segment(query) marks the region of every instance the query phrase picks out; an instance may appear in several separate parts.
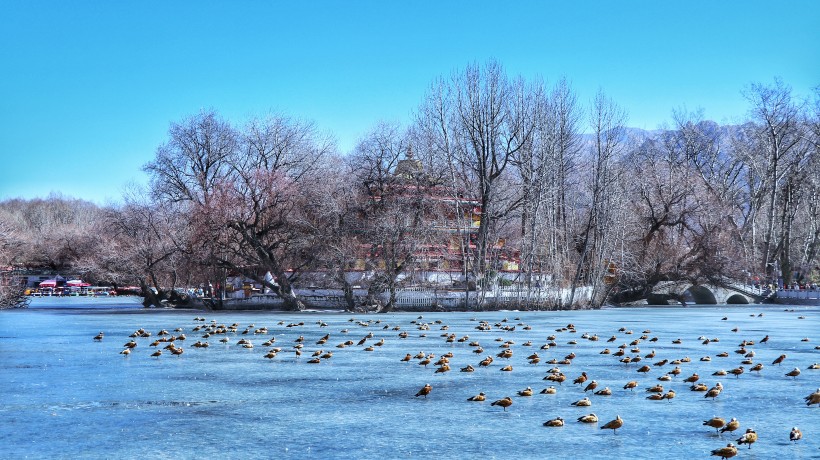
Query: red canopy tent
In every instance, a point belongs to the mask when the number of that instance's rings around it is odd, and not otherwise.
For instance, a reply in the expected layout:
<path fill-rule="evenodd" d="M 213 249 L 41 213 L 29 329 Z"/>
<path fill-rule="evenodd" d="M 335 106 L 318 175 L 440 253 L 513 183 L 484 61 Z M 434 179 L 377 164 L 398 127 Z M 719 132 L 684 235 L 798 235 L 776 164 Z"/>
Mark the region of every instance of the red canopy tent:
<path fill-rule="evenodd" d="M 40 282 L 39 287 L 44 288 L 49 288 L 49 287 L 53 288 L 57 286 L 57 280 L 53 279 L 49 280 L 45 280 Z"/>

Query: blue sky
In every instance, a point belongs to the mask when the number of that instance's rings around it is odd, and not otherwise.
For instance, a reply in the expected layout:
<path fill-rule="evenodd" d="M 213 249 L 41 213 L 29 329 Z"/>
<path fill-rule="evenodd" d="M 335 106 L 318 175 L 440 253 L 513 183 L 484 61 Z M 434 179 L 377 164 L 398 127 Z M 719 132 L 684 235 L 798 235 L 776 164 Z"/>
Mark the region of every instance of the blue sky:
<path fill-rule="evenodd" d="M 748 107 L 740 91 L 751 82 L 771 83 L 777 75 L 799 95 L 807 95 L 820 81 L 820 1 L 628 1 L 571 2 L 391 1 L 310 2 L 236 1 L 0 1 L 0 199 L 44 197 L 53 192 L 102 204 L 119 201 L 125 184 L 146 182 L 141 166 L 153 158 L 156 147 L 166 139 L 169 124 L 209 107 L 238 124 L 250 117 L 272 111 L 314 121 L 321 130 L 334 134 L 341 152 L 351 151 L 358 138 L 381 120 L 408 123 L 432 80 L 472 63 L 497 58 L 511 75 L 541 77 L 549 83 L 565 75 L 585 103 L 601 88 L 629 113 L 629 126 L 651 129 L 669 121 L 673 107 L 703 108 L 706 117 L 723 123 L 742 120 Z"/>

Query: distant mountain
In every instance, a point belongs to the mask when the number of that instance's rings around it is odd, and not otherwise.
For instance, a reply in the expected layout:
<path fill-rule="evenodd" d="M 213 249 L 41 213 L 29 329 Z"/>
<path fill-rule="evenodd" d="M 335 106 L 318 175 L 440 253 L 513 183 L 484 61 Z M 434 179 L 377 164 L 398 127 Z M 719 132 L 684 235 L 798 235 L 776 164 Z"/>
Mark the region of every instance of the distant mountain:
<path fill-rule="evenodd" d="M 621 141 L 626 145 L 643 145 L 648 141 L 652 141 L 661 137 L 666 133 L 670 133 L 674 130 L 665 130 L 661 129 L 649 130 L 631 127 L 624 127 Z M 698 123 L 701 128 L 706 133 L 718 136 L 719 139 L 728 139 L 742 137 L 746 136 L 743 125 L 721 125 L 713 121 L 706 120 Z M 595 134 L 581 134 L 582 150 L 595 146 Z"/>

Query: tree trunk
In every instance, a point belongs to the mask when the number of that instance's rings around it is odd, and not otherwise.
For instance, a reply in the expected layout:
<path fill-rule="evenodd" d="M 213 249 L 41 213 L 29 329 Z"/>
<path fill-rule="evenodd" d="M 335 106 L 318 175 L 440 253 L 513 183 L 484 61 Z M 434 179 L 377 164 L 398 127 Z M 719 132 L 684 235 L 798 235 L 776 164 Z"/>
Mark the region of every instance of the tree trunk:
<path fill-rule="evenodd" d="M 143 297 L 144 297 L 142 304 L 145 308 L 156 307 L 158 308 L 163 306 L 160 301 L 161 291 L 155 294 L 153 290 L 148 286 L 144 278 L 140 277 L 138 279 Z"/>
<path fill-rule="evenodd" d="M 306 306 L 295 294 L 291 287 L 289 283 L 287 289 L 280 288 L 280 296 L 283 300 L 285 309 L 289 311 L 301 311 L 305 310 Z"/>
<path fill-rule="evenodd" d="M 388 287 L 389 295 L 389 299 L 386 305 L 385 305 L 380 309 L 379 313 L 386 313 L 394 311 L 396 303 L 396 287 L 394 282 L 390 282 Z"/>
<path fill-rule="evenodd" d="M 0 273 L 0 310 L 14 308 L 23 308 L 28 305 L 29 299 L 25 294 L 25 286 L 18 284 L 10 273 L 5 271 Z"/>
<path fill-rule="evenodd" d="M 345 302 L 345 311 L 350 312 L 355 311 L 355 299 L 352 287 L 346 280 L 343 284 L 343 291 Z"/>

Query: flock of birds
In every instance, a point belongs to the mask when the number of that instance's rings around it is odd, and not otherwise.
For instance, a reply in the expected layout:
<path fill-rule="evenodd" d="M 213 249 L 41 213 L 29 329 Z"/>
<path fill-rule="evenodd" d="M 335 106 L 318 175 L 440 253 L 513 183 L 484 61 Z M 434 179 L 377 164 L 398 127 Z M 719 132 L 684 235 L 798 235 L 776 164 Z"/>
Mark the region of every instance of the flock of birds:
<path fill-rule="evenodd" d="M 439 320 L 428 322 L 419 315 L 406 329 L 416 329 L 419 337 L 436 336 L 432 331 L 437 329 L 439 338 L 449 351 L 439 356 L 428 352 L 407 353 L 397 361 L 407 364 L 416 363 L 424 369 L 435 368 L 434 375 L 451 372 L 450 361 L 455 359 L 454 350 L 477 355 L 475 365 L 470 364 L 457 368 L 461 372 L 469 373 L 492 367 L 497 360 L 504 362 L 499 371 L 512 372 L 514 359 L 524 353 L 526 366 L 536 366 L 542 363 L 549 366 L 543 379 L 550 385 L 536 394 L 555 394 L 568 379 L 572 384 L 570 391 L 580 391 L 595 398 L 610 396 L 614 393 L 610 386 L 603 385 L 582 370 L 572 379 L 559 367 L 574 365 L 578 356 L 574 351 L 551 359 L 540 356 L 561 348 L 558 337 L 568 337 L 567 345 L 577 345 L 582 340 L 605 343 L 597 354 L 610 356 L 622 364 L 626 382 L 617 386 L 615 391 L 635 392 L 650 374 L 658 374 L 657 382 L 645 388 L 647 400 L 672 402 L 678 395 L 675 390 L 663 386 L 676 384 L 679 391 L 685 388 L 712 401 L 724 393 L 724 385 L 719 381 L 710 386 L 703 382 L 697 372 L 684 372 L 684 368 L 694 361 L 688 357 L 660 357 L 661 352 L 670 352 L 648 328 L 636 338 L 632 330 L 623 327 L 606 339 L 590 333 L 578 334 L 578 329 L 571 323 L 548 333 L 543 344 L 533 344 L 532 340 L 517 344 L 513 339 L 496 338 L 498 352 L 487 352 L 477 338 L 449 332 L 450 327 Z M 279 341 L 267 327 L 219 324 L 215 319 L 209 322 L 203 317 L 195 317 L 193 326 L 187 333 L 198 335 L 198 340 L 190 346 L 207 350 L 213 340 L 223 346 L 234 346 L 250 349 L 254 347 L 253 341 L 265 340 L 260 345 L 266 349 L 263 358 L 272 359 L 287 352 L 298 359 L 305 353 L 304 363 L 319 364 L 333 358 L 333 352 L 324 348 L 332 346 L 330 332 L 315 340 L 309 340 L 303 335 L 286 339 L 281 333 Z M 162 329 L 155 334 L 141 327 L 132 333 L 120 353 L 129 357 L 138 346 L 147 342 L 151 357 L 158 359 L 166 352 L 178 357 L 185 353 L 182 343 L 189 343 L 185 329 L 178 327 L 172 330 Z M 410 333 L 400 325 L 384 324 L 381 319 L 363 321 L 350 318 L 351 325 L 338 332 L 348 338 L 353 326 L 372 329 L 359 340 L 342 340 L 334 346 L 338 349 L 353 347 L 371 352 L 385 344 L 385 338 L 406 339 Z M 761 373 L 765 368 L 756 351 L 769 342 L 771 338 L 767 335 L 758 341 L 744 338 L 733 351 L 741 360 L 739 365 L 728 370 L 717 370 L 710 375 L 716 379 L 731 376 L 738 378 L 747 371 Z M 484 336 L 495 331 L 510 335 L 518 329 L 532 332 L 532 327 L 516 318 L 512 322 L 506 318 L 495 323 L 473 318 L 476 334 Z M 711 417 L 702 424 L 715 429 L 715 433 L 733 435 L 742 425 L 736 418 Z M 759 439 L 754 428 L 748 427 L 734 442 L 751 448 Z M 738 455 L 738 447 L 732 441 L 725 446 L 712 450 L 711 455 L 726 459 Z M 599 429 L 617 431 L 625 426 L 625 419 L 617 416 L 601 425 Z M 515 402 L 511 395 L 489 402 L 506 412 Z M 599 424 L 599 419 L 595 412 L 577 417 L 576 422 L 584 424 Z M 803 399 L 807 406 L 820 405 L 820 387 Z M 426 398 L 433 393 L 435 387 L 427 382 L 414 396 Z M 798 366 L 787 372 L 778 371 L 784 379 L 796 379 L 802 374 Z M 289 323 L 280 320 L 277 330 L 301 328 L 305 322 Z M 560 416 L 542 423 L 547 427 L 563 427 L 566 421 Z M 793 427 L 789 435 L 790 442 L 799 442 L 803 436 L 799 428 Z M 588 395 L 571 404 L 578 407 L 589 407 L 594 403 Z M 528 386 L 515 394 L 520 398 L 532 397 L 537 392 Z M 466 399 L 471 402 L 488 402 L 487 394 L 481 392 Z M 718 343 L 721 339 L 702 336 L 697 339 L 704 345 Z M 781 353 L 770 365 L 780 366 L 789 359 L 787 355 Z M 640 347 L 645 345 L 654 346 L 662 351 L 642 351 Z M 724 359 L 733 356 L 724 350 L 715 357 Z M 102 342 L 106 333 L 100 332 L 93 340 Z M 820 370 L 820 362 L 808 366 L 808 370 Z M 381 338 L 377 340 L 373 329 L 382 329 Z M 712 356 L 699 357 L 700 362 L 711 362 Z M 322 329 L 329 325 L 321 320 L 315 323 Z M 675 339 L 671 343 L 679 345 L 683 340 Z M 643 378 L 629 378 L 637 374 Z"/>

